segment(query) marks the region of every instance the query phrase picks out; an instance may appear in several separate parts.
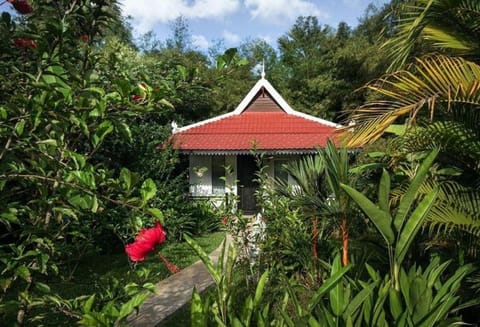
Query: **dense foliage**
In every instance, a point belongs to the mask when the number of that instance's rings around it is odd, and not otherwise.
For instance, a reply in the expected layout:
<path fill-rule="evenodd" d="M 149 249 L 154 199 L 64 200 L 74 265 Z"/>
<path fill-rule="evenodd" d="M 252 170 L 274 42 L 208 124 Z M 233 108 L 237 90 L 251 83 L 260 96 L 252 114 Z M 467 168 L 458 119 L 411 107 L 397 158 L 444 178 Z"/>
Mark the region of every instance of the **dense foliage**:
<path fill-rule="evenodd" d="M 79 264 L 93 254 L 122 253 L 138 231 L 163 222 L 168 242 L 186 239 L 205 260 L 215 282 L 215 291 L 204 296 L 193 294 L 192 325 L 349 326 L 434 326 L 478 319 L 467 315 L 478 307 L 478 238 L 480 234 L 480 183 L 478 30 L 480 9 L 476 0 L 428 0 L 396 1 L 381 8 L 370 6 L 355 29 L 342 22 L 336 27 L 322 25 L 316 17 L 300 17 L 278 41 L 277 49 L 261 39 L 246 40 L 235 49 L 225 50 L 220 42 L 206 53 L 193 48 L 187 20 L 176 19 L 170 39 L 158 41 L 152 32 L 134 41 L 127 20 L 121 17 L 117 0 L 42 1 L 12 0 L 1 3 L 0 34 L 0 320 L 6 324 L 39 325 L 79 324 L 104 326 L 119 325 L 145 299 L 152 288 L 150 273 L 125 260 L 129 268 L 128 278 L 94 282 L 95 288 L 80 294 L 65 294 L 58 285 L 71 285 Z M 167 145 L 173 120 L 183 125 L 233 110 L 259 76 L 258 64 L 265 62 L 268 79 L 295 109 L 337 122 L 352 121 L 346 133 L 349 146 L 364 145 L 362 152 L 335 148 L 332 142 L 317 155 L 284 167 L 298 185 L 293 188 L 267 177 L 261 154 L 256 154 L 259 166 L 257 199 L 264 212 L 253 223 L 228 206 L 215 213 L 208 202 L 191 203 L 187 196 L 186 160 Z M 188 236 L 219 229 L 221 216 L 236 245 L 225 251 L 226 261 L 215 267 Z M 360 87 L 389 70 L 389 74 Z"/>

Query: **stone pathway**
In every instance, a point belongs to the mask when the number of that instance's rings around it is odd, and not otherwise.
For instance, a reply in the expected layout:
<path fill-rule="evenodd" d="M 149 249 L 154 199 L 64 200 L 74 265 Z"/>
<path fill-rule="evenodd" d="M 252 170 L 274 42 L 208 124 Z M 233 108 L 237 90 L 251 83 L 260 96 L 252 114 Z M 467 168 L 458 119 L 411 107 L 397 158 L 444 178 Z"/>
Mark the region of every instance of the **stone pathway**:
<path fill-rule="evenodd" d="M 183 269 L 179 272 L 161 281 L 156 285 L 157 293 L 149 297 L 140 308 L 138 315 L 131 315 L 128 320 L 129 325 L 136 327 L 152 327 L 156 325 L 190 301 L 194 286 L 200 293 L 213 284 L 213 281 L 205 266 L 200 260 L 188 267 Z M 210 254 L 210 257 L 215 264 L 217 262 L 222 248 L 222 244 Z"/>

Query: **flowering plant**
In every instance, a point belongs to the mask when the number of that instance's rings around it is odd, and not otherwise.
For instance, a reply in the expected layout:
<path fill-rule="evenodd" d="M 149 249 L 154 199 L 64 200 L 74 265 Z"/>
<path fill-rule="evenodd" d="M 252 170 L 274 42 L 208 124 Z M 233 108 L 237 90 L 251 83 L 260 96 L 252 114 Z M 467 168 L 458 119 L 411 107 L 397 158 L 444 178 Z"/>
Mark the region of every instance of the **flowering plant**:
<path fill-rule="evenodd" d="M 21 14 L 29 14 L 33 12 L 33 9 L 27 0 L 7 0 L 5 1 L 9 3 Z"/>
<path fill-rule="evenodd" d="M 136 237 L 134 242 L 126 245 L 125 250 L 130 259 L 135 262 L 143 261 L 147 255 L 155 249 L 155 246 L 164 243 L 166 237 L 166 233 L 163 228 L 160 222 L 157 221 L 154 227 L 140 230 L 140 231 Z M 175 273 L 181 270 L 176 266 L 167 260 L 164 256 L 160 254 L 160 258 L 166 265 L 170 272 Z"/>
<path fill-rule="evenodd" d="M 24 50 L 33 49 L 37 48 L 37 42 L 28 38 L 15 38 L 17 39 L 13 39 L 13 44 L 18 48 Z"/>

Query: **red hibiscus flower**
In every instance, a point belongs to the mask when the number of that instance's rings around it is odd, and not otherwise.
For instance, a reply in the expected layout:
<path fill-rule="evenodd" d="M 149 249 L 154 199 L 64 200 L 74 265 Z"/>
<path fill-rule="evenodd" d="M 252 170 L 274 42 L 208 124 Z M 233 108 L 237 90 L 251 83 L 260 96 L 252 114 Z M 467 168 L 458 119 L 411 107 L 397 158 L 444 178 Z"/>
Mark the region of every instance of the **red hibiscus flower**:
<path fill-rule="evenodd" d="M 158 244 L 160 244 L 164 242 L 166 237 L 166 233 L 163 229 L 160 223 L 161 222 L 156 222 L 156 223 L 155 227 L 146 229 L 142 229 L 136 237 L 134 242 L 146 242 L 153 245 L 154 246 Z"/>
<path fill-rule="evenodd" d="M 154 246 L 146 242 L 133 242 L 135 243 L 128 244 L 125 248 L 125 250 L 127 254 L 132 261 L 143 261 L 148 254 L 149 253 L 154 249 Z"/>
<path fill-rule="evenodd" d="M 140 103 L 143 99 L 144 98 L 140 95 L 133 95 L 131 99 L 133 101 L 131 102 Z"/>
<path fill-rule="evenodd" d="M 222 218 L 222 222 L 223 224 L 227 224 L 228 222 L 228 216 L 227 218 L 226 216 Z"/>
<path fill-rule="evenodd" d="M 160 222 L 157 222 L 154 228 L 142 229 L 136 237 L 134 242 L 126 246 L 125 250 L 127 254 L 132 261 L 143 261 L 148 254 L 149 253 L 154 250 L 155 246 L 164 242 L 166 237 L 166 234 L 161 225 Z"/>
<path fill-rule="evenodd" d="M 29 14 L 33 12 L 33 9 L 27 0 L 7 0 L 7 2 L 11 3 L 14 8 L 21 14 Z"/>
<path fill-rule="evenodd" d="M 37 42 L 28 38 L 17 38 L 13 40 L 13 44 L 17 47 L 23 50 L 32 49 L 38 48 L 37 47 Z"/>
<path fill-rule="evenodd" d="M 82 41 L 87 42 L 88 42 L 89 38 L 89 36 L 85 34 L 84 35 L 80 35 L 82 36 L 80 37 Z"/>

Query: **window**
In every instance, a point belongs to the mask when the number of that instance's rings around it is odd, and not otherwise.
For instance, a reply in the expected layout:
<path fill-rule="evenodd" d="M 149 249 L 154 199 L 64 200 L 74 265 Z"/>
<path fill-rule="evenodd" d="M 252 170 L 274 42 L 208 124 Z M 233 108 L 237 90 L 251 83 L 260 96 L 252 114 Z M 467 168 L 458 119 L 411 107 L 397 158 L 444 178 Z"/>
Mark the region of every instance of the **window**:
<path fill-rule="evenodd" d="M 212 193 L 217 195 L 222 194 L 222 196 L 225 192 L 225 179 L 224 181 L 225 173 L 225 156 L 212 156 Z"/>

